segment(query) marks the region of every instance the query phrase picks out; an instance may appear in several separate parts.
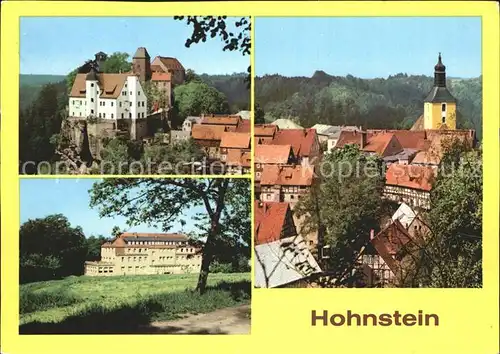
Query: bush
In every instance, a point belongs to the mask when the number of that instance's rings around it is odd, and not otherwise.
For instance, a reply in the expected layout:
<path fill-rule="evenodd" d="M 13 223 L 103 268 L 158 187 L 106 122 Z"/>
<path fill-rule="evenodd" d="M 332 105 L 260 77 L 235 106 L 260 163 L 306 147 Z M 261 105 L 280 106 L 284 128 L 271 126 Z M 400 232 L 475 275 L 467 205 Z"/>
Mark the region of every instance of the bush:
<path fill-rule="evenodd" d="M 233 271 L 233 267 L 231 263 L 221 263 L 217 261 L 213 261 L 211 265 L 210 266 L 210 273 L 232 273 Z"/>
<path fill-rule="evenodd" d="M 26 290 L 20 289 L 20 314 L 24 314 L 34 312 L 41 310 L 46 310 L 49 308 L 68 306 L 78 302 L 80 300 L 72 294 L 65 292 L 56 291 L 44 292 L 37 292 L 26 289 Z"/>

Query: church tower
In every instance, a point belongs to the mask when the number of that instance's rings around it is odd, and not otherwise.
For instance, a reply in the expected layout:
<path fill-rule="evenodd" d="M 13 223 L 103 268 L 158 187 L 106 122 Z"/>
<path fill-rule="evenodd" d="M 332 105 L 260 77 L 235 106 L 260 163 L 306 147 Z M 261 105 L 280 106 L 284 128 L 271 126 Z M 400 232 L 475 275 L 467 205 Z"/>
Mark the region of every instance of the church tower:
<path fill-rule="evenodd" d="M 151 70 L 150 57 L 145 47 L 139 47 L 136 52 L 133 58 L 133 73 L 139 76 L 140 82 L 149 81 L 151 78 Z"/>
<path fill-rule="evenodd" d="M 448 90 L 446 86 L 446 78 L 445 67 L 442 62 L 441 53 L 439 53 L 438 62 L 435 66 L 434 79 L 434 86 L 424 101 L 424 129 L 437 129 L 456 130 L 456 100 Z"/>

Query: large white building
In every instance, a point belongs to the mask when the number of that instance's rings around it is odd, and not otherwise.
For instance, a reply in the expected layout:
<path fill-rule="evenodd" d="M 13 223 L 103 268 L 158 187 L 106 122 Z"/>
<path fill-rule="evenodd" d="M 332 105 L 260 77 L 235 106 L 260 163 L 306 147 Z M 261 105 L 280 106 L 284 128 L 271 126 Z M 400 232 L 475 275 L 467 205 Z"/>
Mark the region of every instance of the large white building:
<path fill-rule="evenodd" d="M 131 73 L 112 74 L 108 73 L 98 73 L 93 69 L 87 74 L 77 74 L 69 98 L 69 117 L 85 119 L 89 117 L 98 118 L 109 120 L 126 119 L 133 119 L 131 120 L 146 118 L 147 114 L 147 98 L 138 77 Z"/>

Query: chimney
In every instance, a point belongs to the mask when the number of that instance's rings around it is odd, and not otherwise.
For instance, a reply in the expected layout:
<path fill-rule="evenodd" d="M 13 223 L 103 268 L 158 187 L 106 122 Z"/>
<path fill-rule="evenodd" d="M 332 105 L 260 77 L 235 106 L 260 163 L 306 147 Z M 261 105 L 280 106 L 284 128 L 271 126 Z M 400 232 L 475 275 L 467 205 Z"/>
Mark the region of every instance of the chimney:
<path fill-rule="evenodd" d="M 374 239 L 375 235 L 374 234 L 374 229 L 371 229 L 370 232 L 370 241 Z"/>
<path fill-rule="evenodd" d="M 362 149 L 366 146 L 367 142 L 366 139 L 367 139 L 366 135 L 367 135 L 366 131 L 361 131 L 361 141 L 360 148 Z"/>

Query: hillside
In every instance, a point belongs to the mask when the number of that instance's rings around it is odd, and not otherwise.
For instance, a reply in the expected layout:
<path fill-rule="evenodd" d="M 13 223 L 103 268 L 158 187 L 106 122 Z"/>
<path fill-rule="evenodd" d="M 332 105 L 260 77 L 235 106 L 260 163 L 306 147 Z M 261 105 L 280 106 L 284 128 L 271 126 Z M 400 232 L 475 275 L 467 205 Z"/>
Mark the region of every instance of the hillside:
<path fill-rule="evenodd" d="M 37 75 L 25 74 L 21 74 L 20 77 L 20 86 L 42 86 L 46 84 L 59 82 L 65 79 L 65 75 Z"/>
<path fill-rule="evenodd" d="M 386 78 L 362 79 L 349 75 L 345 77 L 332 76 L 322 71 L 316 71 L 312 77 L 286 77 L 279 75 L 269 75 L 255 78 L 255 102 L 264 110 L 267 121 L 285 117 L 294 119 L 303 126 L 309 127 L 317 123 L 337 125 L 348 124 L 362 125 L 367 128 L 393 128 L 408 129 L 423 112 L 423 100 L 433 85 L 433 78 L 425 76 L 410 76 L 406 74 L 399 74 Z M 457 99 L 459 112 L 458 123 L 460 127 L 476 129 L 479 138 L 481 138 L 482 120 L 482 77 L 468 79 L 448 78 L 448 88 Z"/>

